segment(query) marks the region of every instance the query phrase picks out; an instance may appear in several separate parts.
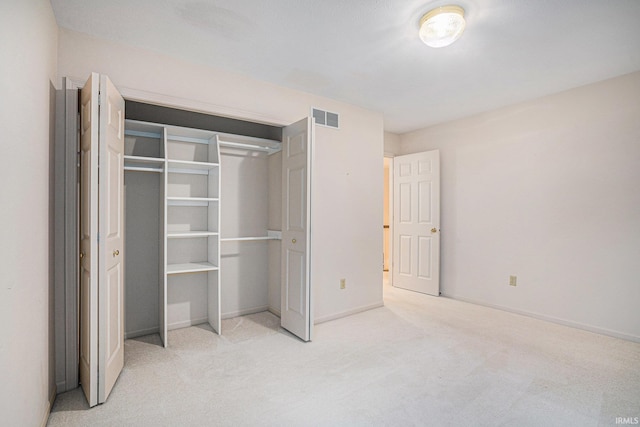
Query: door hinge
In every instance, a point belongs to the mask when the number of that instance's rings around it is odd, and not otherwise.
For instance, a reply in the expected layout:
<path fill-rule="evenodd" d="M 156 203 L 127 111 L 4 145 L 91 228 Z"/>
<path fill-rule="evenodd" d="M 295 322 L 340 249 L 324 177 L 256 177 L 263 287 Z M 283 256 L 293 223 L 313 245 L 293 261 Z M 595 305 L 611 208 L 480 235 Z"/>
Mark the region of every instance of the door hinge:
<path fill-rule="evenodd" d="M 76 183 L 80 183 L 81 175 L 81 153 L 79 152 L 77 153 L 76 154 Z"/>

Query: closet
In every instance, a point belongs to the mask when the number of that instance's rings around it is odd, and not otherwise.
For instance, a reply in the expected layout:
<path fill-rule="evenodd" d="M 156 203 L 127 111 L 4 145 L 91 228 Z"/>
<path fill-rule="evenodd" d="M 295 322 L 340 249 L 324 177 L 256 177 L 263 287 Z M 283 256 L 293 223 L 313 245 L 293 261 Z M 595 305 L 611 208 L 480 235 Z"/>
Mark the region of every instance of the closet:
<path fill-rule="evenodd" d="M 168 345 L 167 330 L 208 322 L 217 333 L 221 333 L 221 319 L 268 310 L 280 315 L 280 259 L 282 183 L 281 142 L 129 120 L 125 122 L 124 160 L 125 192 L 125 282 L 126 338 L 158 332 L 164 345 Z"/>
<path fill-rule="evenodd" d="M 80 101 L 79 270 L 80 281 L 79 316 L 80 332 L 79 351 L 81 383 L 90 407 L 105 401 L 123 366 L 124 338 L 158 332 L 165 347 L 170 345 L 167 331 L 207 322 L 217 334 L 223 334 L 221 319 L 267 310 L 280 315 L 282 327 L 308 342 L 312 337 L 310 240 L 311 222 L 310 209 L 313 142 L 313 118 L 307 118 L 282 128 L 282 141 L 140 121 L 124 121 L 124 99 L 106 76 L 93 73 L 81 91 Z"/>

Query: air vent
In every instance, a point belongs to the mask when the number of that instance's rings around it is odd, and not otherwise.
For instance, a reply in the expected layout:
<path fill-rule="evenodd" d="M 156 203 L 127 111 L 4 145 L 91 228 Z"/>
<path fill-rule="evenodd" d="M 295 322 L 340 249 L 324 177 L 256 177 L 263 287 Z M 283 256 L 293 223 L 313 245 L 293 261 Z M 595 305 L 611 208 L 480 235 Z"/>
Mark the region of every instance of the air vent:
<path fill-rule="evenodd" d="M 312 115 L 315 119 L 316 124 L 319 125 L 335 128 L 339 128 L 339 114 L 318 109 L 312 107 Z"/>

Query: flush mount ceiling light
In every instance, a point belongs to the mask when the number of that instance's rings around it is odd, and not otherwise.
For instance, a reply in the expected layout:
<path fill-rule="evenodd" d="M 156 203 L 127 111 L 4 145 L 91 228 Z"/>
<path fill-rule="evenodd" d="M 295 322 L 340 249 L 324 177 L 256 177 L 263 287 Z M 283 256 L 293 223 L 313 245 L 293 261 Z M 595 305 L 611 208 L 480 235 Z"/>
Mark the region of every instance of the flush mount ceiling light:
<path fill-rule="evenodd" d="M 438 48 L 448 46 L 457 40 L 462 34 L 465 28 L 464 11 L 461 6 L 449 5 L 436 8 L 428 12 L 421 18 L 419 35 L 421 40 L 427 45 L 431 47 Z"/>

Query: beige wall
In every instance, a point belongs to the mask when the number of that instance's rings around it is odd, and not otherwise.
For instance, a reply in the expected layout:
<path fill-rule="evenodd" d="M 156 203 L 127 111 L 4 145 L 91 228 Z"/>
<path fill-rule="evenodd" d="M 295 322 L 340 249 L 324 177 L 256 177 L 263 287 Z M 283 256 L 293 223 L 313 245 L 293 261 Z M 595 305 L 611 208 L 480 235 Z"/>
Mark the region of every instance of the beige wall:
<path fill-rule="evenodd" d="M 388 132 L 384 132 L 384 151 L 385 155 L 395 155 L 400 153 L 400 148 L 401 136 L 397 134 Z"/>
<path fill-rule="evenodd" d="M 51 261 L 52 212 L 50 178 L 53 137 L 52 107 L 55 95 L 57 34 L 57 27 L 49 0 L 5 0 L 0 3 L 0 97 L 0 127 L 2 134 L 0 153 L 4 165 L 0 169 L 0 222 L 3 226 L 0 232 L 0 345 L 0 425 L 35 426 L 45 422 L 54 388 L 53 347 L 53 295 Z"/>
<path fill-rule="evenodd" d="M 640 71 L 625 76 L 464 119 L 405 134 L 401 139 L 402 154 L 440 148 L 442 167 L 442 234 L 441 287 L 444 295 L 504 308 L 640 341 L 640 261 Z M 518 275 L 517 287 L 508 287 L 509 275 Z"/>
<path fill-rule="evenodd" d="M 381 270 L 382 239 L 379 231 L 382 220 L 382 190 L 383 122 L 380 114 L 342 103 L 247 78 L 239 75 L 186 62 L 152 52 L 109 42 L 62 29 L 59 34 L 59 75 L 84 79 L 93 71 L 107 74 L 126 97 L 132 98 L 146 91 L 171 97 L 170 103 L 199 106 L 201 110 L 229 116 L 280 124 L 291 123 L 309 115 L 311 106 L 340 113 L 340 130 L 317 126 L 316 137 L 312 207 L 313 222 L 312 277 L 315 292 L 313 296 L 316 320 L 325 320 L 382 303 Z M 347 278 L 347 289 L 340 290 L 340 278 Z"/>

